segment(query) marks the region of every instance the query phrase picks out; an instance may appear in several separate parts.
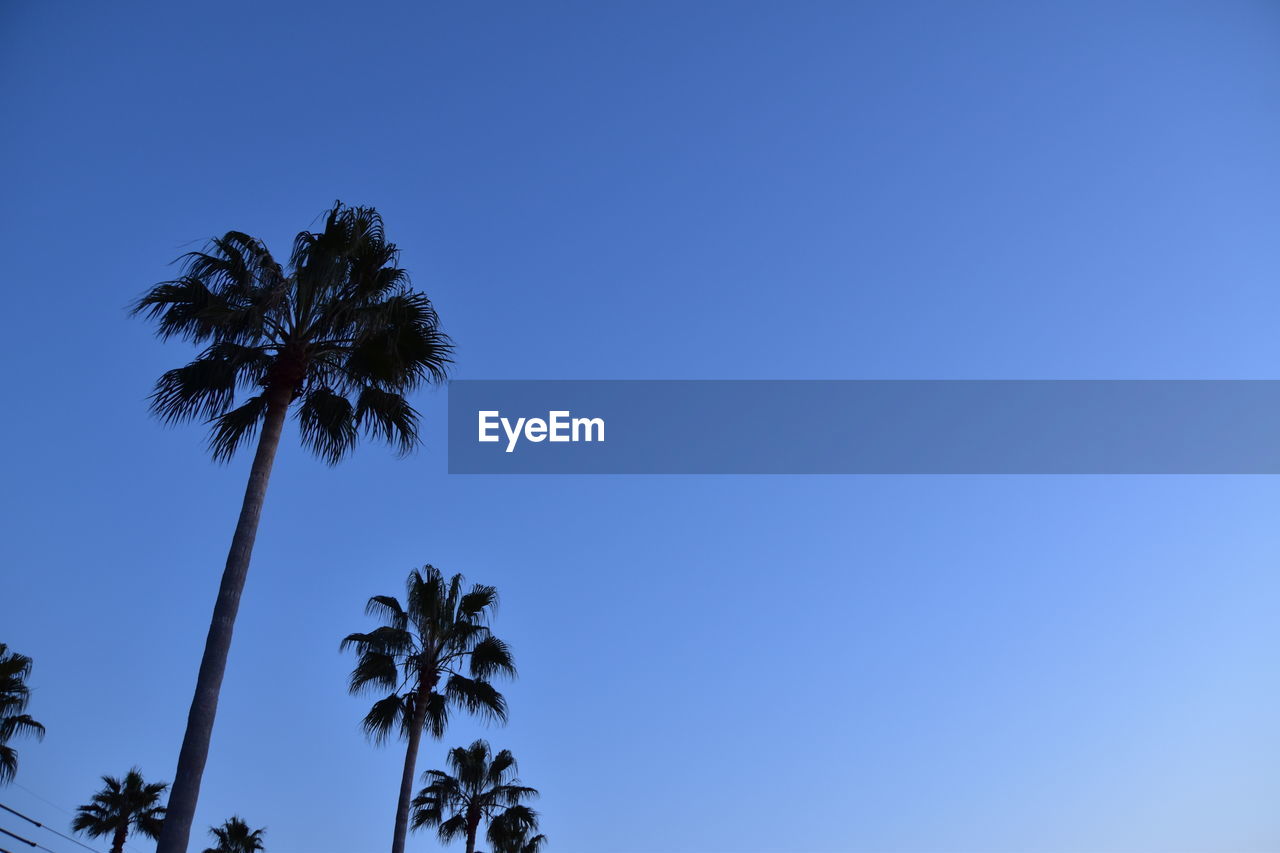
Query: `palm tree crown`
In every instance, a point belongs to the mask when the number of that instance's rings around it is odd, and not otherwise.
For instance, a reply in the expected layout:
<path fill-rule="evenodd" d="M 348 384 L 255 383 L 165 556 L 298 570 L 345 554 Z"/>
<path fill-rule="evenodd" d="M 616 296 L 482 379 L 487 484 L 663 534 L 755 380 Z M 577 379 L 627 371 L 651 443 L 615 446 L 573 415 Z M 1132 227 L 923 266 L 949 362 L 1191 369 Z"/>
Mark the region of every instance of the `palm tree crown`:
<path fill-rule="evenodd" d="M 516 775 L 517 765 L 513 755 L 507 749 L 492 755 L 488 742 L 476 740 L 470 746 L 453 748 L 447 756 L 451 772 L 430 769 L 423 775 L 427 784 L 413 800 L 413 828 L 434 826 L 441 841 L 447 843 L 459 838 L 465 839 L 467 853 L 474 853 L 478 829 L 482 822 L 490 820 L 490 841 L 506 842 L 516 834 L 525 834 L 536 827 L 536 814 L 520 801 L 538 797 L 537 789 L 522 786 Z M 492 824 L 496 818 L 499 825 L 496 832 Z"/>
<path fill-rule="evenodd" d="M 492 820 L 486 836 L 491 844 L 491 853 L 541 853 L 547 842 L 546 836 L 542 834 L 535 834 L 537 829 L 537 814 L 525 805 L 518 805 L 507 808 Z"/>
<path fill-rule="evenodd" d="M 216 846 L 204 849 L 203 853 L 256 853 L 265 849 L 263 838 L 265 828 L 251 830 L 246 822 L 238 816 L 233 816 L 218 827 L 211 827 L 209 833 L 215 840 Z"/>
<path fill-rule="evenodd" d="M 32 661 L 29 657 L 9 651 L 7 645 L 0 643 L 0 785 L 11 781 L 16 774 L 18 766 L 17 751 L 7 743 L 18 735 L 27 735 L 42 739 L 45 731 L 44 726 L 25 713 L 30 697 L 30 690 L 26 683 L 32 669 Z"/>
<path fill-rule="evenodd" d="M 366 733 L 379 743 L 397 728 L 407 735 L 417 710 L 426 712 L 421 724 L 437 738 L 445 733 L 451 707 L 503 721 L 507 712 L 505 700 L 489 681 L 494 676 L 514 677 L 515 669 L 508 645 L 493 636 L 486 622 L 497 603 L 497 589 L 476 583 L 463 593 L 464 578 L 458 573 L 446 580 L 439 570 L 429 565 L 411 572 L 406 582 L 406 597 L 403 605 L 394 596 L 374 596 L 367 602 L 366 613 L 384 618 L 385 624 L 368 633 L 353 633 L 342 640 L 341 649 L 354 648 L 359 657 L 350 677 L 350 693 L 390 691 L 374 704 L 362 723 Z"/>
<path fill-rule="evenodd" d="M 137 767 L 132 768 L 122 780 L 109 776 L 101 777 L 105 787 L 93 796 L 89 803 L 78 807 L 72 826 L 72 830 L 94 837 L 112 836 L 111 853 L 122 853 L 127 834 L 132 830 L 152 839 L 159 838 L 166 809 L 160 804 L 160 797 L 168 788 L 167 783 L 146 783 Z"/>
<path fill-rule="evenodd" d="M 429 565 L 408 574 L 404 604 L 392 596 L 373 596 L 365 607 L 369 615 L 381 617 L 385 624 L 368 633 L 354 633 L 342 640 L 341 649 L 353 648 L 358 656 L 348 687 L 353 694 L 374 691 L 387 694 L 375 702 L 363 720 L 364 731 L 376 742 L 384 741 L 392 732 L 398 732 L 407 742 L 394 826 L 392 853 L 403 853 L 407 836 L 419 741 L 424 729 L 439 739 L 446 729 L 451 708 L 505 721 L 507 712 L 506 701 L 489 680 L 495 676 L 514 677 L 515 669 L 508 645 L 492 635 L 486 621 L 498 602 L 495 588 L 475 583 L 464 593 L 464 580 L 459 573 L 446 580 L 439 570 Z"/>
<path fill-rule="evenodd" d="M 167 422 L 199 418 L 211 422 L 210 449 L 217 460 L 228 460 L 243 441 L 255 433 L 275 401 L 287 407 L 298 401 L 297 415 L 303 442 L 325 461 L 336 463 L 354 446 L 360 431 L 408 451 L 418 442 L 418 415 L 403 396 L 423 383 L 445 379 L 453 346 L 440 327 L 430 299 L 409 287 L 407 273 L 397 266 L 398 248 L 386 240 L 380 215 L 372 208 L 336 205 L 329 211 L 322 232 L 302 232 L 296 238 L 287 269 L 280 265 L 261 241 L 235 230 L 212 240 L 207 249 L 186 255 L 180 278 L 157 285 L 137 302 L 133 311 L 157 321 L 161 338 L 178 337 L 207 346 L 192 363 L 163 374 L 152 397 L 152 410 Z"/>

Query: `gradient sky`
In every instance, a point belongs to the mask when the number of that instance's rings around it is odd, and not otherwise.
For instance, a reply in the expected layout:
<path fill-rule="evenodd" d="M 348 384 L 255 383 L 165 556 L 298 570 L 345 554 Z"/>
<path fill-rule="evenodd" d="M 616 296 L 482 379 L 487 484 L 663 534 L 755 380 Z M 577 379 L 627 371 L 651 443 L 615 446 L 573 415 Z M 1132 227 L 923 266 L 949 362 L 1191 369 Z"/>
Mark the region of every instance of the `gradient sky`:
<path fill-rule="evenodd" d="M 700 2 L 59 4 L 12 0 L 0 7 L 6 394 L 1 641 L 35 658 L 31 712 L 49 727 L 43 744 L 21 744 L 22 771 L 0 800 L 61 829 L 104 772 L 171 779 L 197 665 L 249 458 L 211 464 L 200 427 L 163 428 L 144 403 L 155 376 L 192 355 L 123 311 L 179 254 L 232 227 L 261 236 L 280 252 L 334 200 L 376 205 L 458 344 L 458 378 L 1275 378 L 1280 356 L 1280 10 L 1271 2 Z M 238 814 L 267 828 L 269 853 L 377 853 L 388 845 L 401 751 L 367 745 L 356 725 L 367 703 L 347 697 L 339 637 L 367 626 L 362 603 L 426 561 L 501 588 L 498 633 L 514 646 L 521 672 L 505 729 L 458 720 L 443 743 L 425 742 L 419 767 L 441 766 L 446 749 L 482 735 L 518 754 L 525 781 L 543 790 L 544 829 L 562 853 L 833 851 L 1273 851 L 1280 849 L 1279 482 L 1261 477 L 464 477 L 445 474 L 443 393 L 423 394 L 428 445 L 407 462 L 373 446 L 331 470 L 288 443 L 277 463 L 231 658 L 196 825 Z M 78 849 L 46 833 L 37 839 L 59 853 Z"/>

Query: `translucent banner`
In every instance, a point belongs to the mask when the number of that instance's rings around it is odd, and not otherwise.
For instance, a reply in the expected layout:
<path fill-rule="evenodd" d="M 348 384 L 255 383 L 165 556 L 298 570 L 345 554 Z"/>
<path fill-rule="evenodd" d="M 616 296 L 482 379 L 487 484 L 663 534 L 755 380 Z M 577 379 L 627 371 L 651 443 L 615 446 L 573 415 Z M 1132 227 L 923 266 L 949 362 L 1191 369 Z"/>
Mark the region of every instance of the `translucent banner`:
<path fill-rule="evenodd" d="M 863 381 L 667 381 L 663 380 L 521 381 L 458 380 L 448 383 L 448 461 L 450 474 L 1280 474 L 1280 380 Z"/>

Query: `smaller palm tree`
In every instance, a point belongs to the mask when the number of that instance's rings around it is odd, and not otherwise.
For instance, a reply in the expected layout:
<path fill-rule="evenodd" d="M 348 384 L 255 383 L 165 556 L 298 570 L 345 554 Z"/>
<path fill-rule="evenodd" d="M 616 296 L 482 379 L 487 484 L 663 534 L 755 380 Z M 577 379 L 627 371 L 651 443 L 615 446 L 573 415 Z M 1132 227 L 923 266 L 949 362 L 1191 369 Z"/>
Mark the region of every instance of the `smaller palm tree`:
<path fill-rule="evenodd" d="M 523 805 L 521 801 L 538 797 L 538 790 L 521 785 L 516 775 L 517 765 L 513 755 L 507 749 L 493 755 L 487 742 L 478 739 L 468 747 L 456 747 L 448 753 L 448 762 L 453 774 L 438 770 L 427 770 L 423 777 L 427 784 L 413 801 L 413 829 L 434 826 L 442 843 L 449 843 L 460 838 L 465 840 L 465 853 L 476 853 L 476 841 L 480 825 L 487 820 L 491 823 L 506 811 Z M 519 813 L 536 822 L 536 815 L 526 807 Z"/>
<path fill-rule="evenodd" d="M 233 816 L 218 827 L 211 827 L 209 832 L 216 842 L 215 847 L 207 848 L 202 853 L 256 853 L 265 849 L 263 838 L 265 828 L 251 830 L 246 822 L 238 816 Z"/>
<path fill-rule="evenodd" d="M 78 807 L 72 826 L 73 831 L 92 837 L 112 837 L 110 853 L 122 853 L 126 839 L 131 830 L 153 839 L 158 839 L 163 823 L 166 808 L 160 804 L 161 795 L 168 789 L 168 783 L 146 783 L 137 767 L 130 770 L 122 780 L 109 776 L 101 777 L 105 787 L 93 796 L 89 803 Z"/>
<path fill-rule="evenodd" d="M 468 591 L 460 573 L 446 579 L 439 569 L 428 565 L 408 574 L 404 604 L 392 596 L 375 596 L 368 600 L 366 613 L 383 618 L 384 624 L 370 632 L 351 634 L 342 641 L 341 649 L 353 648 L 359 656 L 350 678 L 350 693 L 373 691 L 387 694 L 374 703 L 362 722 L 366 733 L 377 743 L 397 732 L 406 739 L 406 751 L 396 809 L 392 853 L 403 853 L 408 832 L 420 739 L 425 730 L 438 739 L 444 734 L 452 710 L 460 710 L 505 722 L 508 707 L 503 696 L 490 682 L 494 677 L 514 677 L 516 672 L 509 647 L 491 633 L 487 623 L 498 602 L 496 588 L 473 583 Z"/>
<path fill-rule="evenodd" d="M 30 657 L 10 652 L 5 644 L 0 643 L 0 784 L 7 784 L 15 777 L 18 766 L 17 751 L 7 743 L 21 734 L 43 739 L 45 727 L 25 713 L 31 695 L 26 680 L 31 673 L 32 663 Z"/>
<path fill-rule="evenodd" d="M 487 835 L 493 853 L 540 853 L 547 842 L 546 836 L 542 834 L 535 834 L 538 827 L 538 818 L 536 812 L 524 805 L 516 805 L 505 810 L 492 820 Z"/>

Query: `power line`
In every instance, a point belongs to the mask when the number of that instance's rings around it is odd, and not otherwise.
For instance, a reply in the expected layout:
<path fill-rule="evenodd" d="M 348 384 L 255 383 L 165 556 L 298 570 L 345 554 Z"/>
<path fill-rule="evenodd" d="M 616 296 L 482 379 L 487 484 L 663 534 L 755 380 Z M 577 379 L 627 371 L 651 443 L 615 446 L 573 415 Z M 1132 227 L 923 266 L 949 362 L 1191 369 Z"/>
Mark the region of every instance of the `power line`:
<path fill-rule="evenodd" d="M 4 829 L 5 828 L 0 827 L 0 832 L 28 845 L 32 847 L 40 846 L 35 842 L 30 840 Z"/>
<path fill-rule="evenodd" d="M 58 853 L 38 843 L 18 835 L 3 828 L 0 828 L 0 832 L 26 844 L 32 847 L 51 853 Z"/>
<path fill-rule="evenodd" d="M 98 850 L 72 837 L 66 835 L 53 828 L 27 816 L 0 802 L 0 808 L 36 826 L 44 829 L 64 839 L 80 846 L 95 853 L 101 853 Z"/>
<path fill-rule="evenodd" d="M 15 787 L 21 789 L 31 796 L 58 811 L 66 815 L 74 817 L 74 814 L 15 780 L 11 784 Z M 126 843 L 123 847 L 127 853 L 137 853 L 134 848 Z M 87 846 L 72 837 L 70 840 L 97 853 L 96 849 Z"/>

